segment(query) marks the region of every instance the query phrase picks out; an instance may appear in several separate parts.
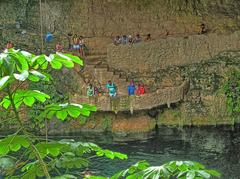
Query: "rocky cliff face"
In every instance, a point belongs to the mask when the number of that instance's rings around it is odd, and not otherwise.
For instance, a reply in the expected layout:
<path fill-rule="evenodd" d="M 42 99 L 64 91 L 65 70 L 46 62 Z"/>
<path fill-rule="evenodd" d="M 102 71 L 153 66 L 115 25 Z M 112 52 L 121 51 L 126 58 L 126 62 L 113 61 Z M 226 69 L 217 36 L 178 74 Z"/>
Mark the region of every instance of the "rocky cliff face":
<path fill-rule="evenodd" d="M 240 70 L 240 52 L 234 51 L 236 52 L 223 52 L 211 59 L 197 63 L 179 66 L 174 66 L 147 74 L 153 78 L 154 78 L 155 87 L 167 87 L 176 86 L 184 80 L 189 80 L 190 84 L 190 88 L 185 98 L 181 102 L 174 104 L 173 103 L 169 109 L 166 105 L 159 106 L 153 109 L 149 110 L 134 111 L 131 115 L 130 111 L 120 112 L 116 114 L 110 112 L 102 113 L 100 112 L 95 114 L 85 123 L 80 124 L 76 121 L 67 125 L 55 124 L 50 129 L 52 133 L 57 133 L 83 131 L 99 132 L 108 131 L 112 132 L 117 140 L 124 138 L 126 139 L 147 138 L 156 127 L 164 125 L 182 127 L 182 126 L 221 125 L 233 125 L 240 122 L 240 118 L 233 118 L 227 111 L 226 97 L 222 90 L 223 86 L 228 79 L 230 73 L 234 70 Z M 140 79 L 144 78 L 143 74 L 140 73 L 136 74 L 130 75 Z M 146 100 L 146 104 L 151 102 L 150 98 Z"/>
<path fill-rule="evenodd" d="M 177 37 L 173 38 L 171 37 L 157 40 L 153 40 L 149 42 L 143 42 L 130 45 L 109 45 L 107 51 L 107 59 L 109 66 L 126 71 L 138 72 L 142 72 L 148 73 L 149 71 L 154 72 L 160 69 L 165 69 L 171 66 L 181 66 L 194 63 L 197 63 L 204 60 L 210 60 L 221 52 L 226 51 L 232 51 L 240 49 L 240 31 L 226 35 L 219 35 L 215 33 L 204 35 L 196 35 L 181 37 Z"/>
<path fill-rule="evenodd" d="M 195 34 L 199 32 L 201 23 L 205 23 L 209 32 L 215 32 L 220 33 L 238 30 L 240 25 L 239 22 L 239 13 L 240 5 L 239 1 L 235 0 L 221 1 L 223 0 L 195 0 L 191 1 L 183 0 L 171 0 L 167 1 L 163 0 L 81 0 L 50 0 L 44 1 L 42 1 L 43 13 L 42 14 L 43 22 L 43 29 L 44 33 L 49 32 L 53 32 L 56 37 L 55 39 L 63 42 L 67 45 L 66 35 L 70 32 L 85 36 L 89 46 L 94 49 L 104 50 L 103 46 L 110 42 L 112 37 L 118 35 L 139 33 L 143 35 L 151 33 L 154 38 L 158 38 L 168 35 L 178 35 Z M 0 17 L 0 38 L 2 45 L 8 40 L 12 40 L 17 47 L 30 49 L 38 51 L 40 44 L 40 23 L 39 0 L 2 0 L 0 3 L 1 16 Z M 45 44 L 46 50 L 54 44 Z M 21 26 L 16 27 L 17 23 Z"/>

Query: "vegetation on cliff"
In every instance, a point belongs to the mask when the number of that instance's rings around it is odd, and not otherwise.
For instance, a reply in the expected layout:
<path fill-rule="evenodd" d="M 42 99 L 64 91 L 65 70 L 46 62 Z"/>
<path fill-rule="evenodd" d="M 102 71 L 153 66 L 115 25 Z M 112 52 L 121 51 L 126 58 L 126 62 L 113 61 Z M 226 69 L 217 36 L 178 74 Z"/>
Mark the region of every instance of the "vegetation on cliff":
<path fill-rule="evenodd" d="M 232 71 L 229 76 L 227 81 L 223 88 L 227 98 L 227 109 L 229 113 L 235 117 L 239 116 L 240 112 L 240 72 L 238 71 Z"/>

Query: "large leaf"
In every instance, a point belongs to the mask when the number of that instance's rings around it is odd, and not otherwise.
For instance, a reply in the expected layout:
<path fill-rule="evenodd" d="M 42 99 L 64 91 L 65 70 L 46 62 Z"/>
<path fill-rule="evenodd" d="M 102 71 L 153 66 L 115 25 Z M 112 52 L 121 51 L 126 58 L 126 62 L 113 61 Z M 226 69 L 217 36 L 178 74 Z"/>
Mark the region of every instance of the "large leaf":
<path fill-rule="evenodd" d="M 50 119 L 54 116 L 63 121 L 68 117 L 77 118 L 81 115 L 89 117 L 87 116 L 89 116 L 91 112 L 95 112 L 97 107 L 89 105 L 85 104 L 65 103 L 66 104 L 64 104 L 53 104 L 46 106 L 44 111 L 40 114 L 39 118 L 40 120 L 44 118 Z"/>
<path fill-rule="evenodd" d="M 15 74 L 13 74 L 14 78 L 20 81 L 24 81 L 28 78 L 29 74 L 29 72 L 25 70 L 20 74 L 13 73 Z"/>
<path fill-rule="evenodd" d="M 48 99 L 50 98 L 50 96 L 46 94 L 36 90 L 18 90 L 14 93 L 13 100 L 15 101 L 13 101 L 17 109 L 21 106 L 22 103 L 26 104 L 28 106 L 32 106 L 35 101 L 36 100 L 37 100 L 43 103 Z M 10 96 L 7 96 L 3 98 L 3 99 L 0 103 L 0 105 L 4 107 L 6 109 L 8 109 L 11 103 L 9 97 Z"/>
<path fill-rule="evenodd" d="M 6 77 L 2 77 L 0 80 L 0 90 L 3 88 L 8 84 L 8 80 L 10 79 L 10 76 L 4 76 Z"/>
<path fill-rule="evenodd" d="M 30 75 L 29 75 L 28 79 L 32 81 L 37 82 L 40 80 L 49 81 L 49 75 L 47 75 L 35 70 L 33 70 L 29 71 Z"/>
<path fill-rule="evenodd" d="M 20 150 L 21 147 L 28 148 L 30 146 L 30 142 L 29 141 L 26 137 L 27 136 L 15 135 L 11 135 L 1 140 L 0 141 L 0 156 L 4 156 L 10 152 L 11 151 L 17 152 L 16 151 Z"/>
<path fill-rule="evenodd" d="M 72 59 L 72 61 L 82 66 L 83 66 L 83 60 L 81 59 L 77 56 L 76 56 L 69 54 L 63 54 L 66 56 Z"/>

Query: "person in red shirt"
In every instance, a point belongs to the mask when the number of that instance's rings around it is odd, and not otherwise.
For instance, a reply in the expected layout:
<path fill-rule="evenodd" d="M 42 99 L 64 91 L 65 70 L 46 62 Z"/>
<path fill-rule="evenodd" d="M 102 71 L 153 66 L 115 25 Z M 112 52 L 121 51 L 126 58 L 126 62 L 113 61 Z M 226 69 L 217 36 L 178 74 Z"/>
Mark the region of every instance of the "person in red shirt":
<path fill-rule="evenodd" d="M 9 49 L 13 48 L 13 43 L 10 41 L 9 41 L 6 46 L 7 49 Z"/>
<path fill-rule="evenodd" d="M 143 84 L 141 83 L 139 83 L 138 86 L 136 93 L 138 95 L 146 94 L 145 93 L 145 89 Z"/>

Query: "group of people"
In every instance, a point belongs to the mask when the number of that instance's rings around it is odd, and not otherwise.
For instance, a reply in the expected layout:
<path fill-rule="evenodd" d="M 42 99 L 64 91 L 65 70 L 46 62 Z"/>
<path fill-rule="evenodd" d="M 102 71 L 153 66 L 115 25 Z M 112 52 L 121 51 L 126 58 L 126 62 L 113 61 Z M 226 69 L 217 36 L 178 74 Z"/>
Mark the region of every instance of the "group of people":
<path fill-rule="evenodd" d="M 91 84 L 93 83 L 89 83 L 87 87 L 87 95 L 88 97 L 97 96 L 101 96 L 107 94 L 111 97 L 115 97 L 117 94 L 117 87 L 113 81 L 109 80 L 106 85 L 106 89 L 104 90 L 99 82 L 98 85 L 94 86 L 94 85 Z"/>
<path fill-rule="evenodd" d="M 94 96 L 102 96 L 104 92 L 100 83 L 96 86 L 92 85 L 92 83 L 89 83 L 87 87 L 87 96 L 91 97 Z"/>
<path fill-rule="evenodd" d="M 79 52 L 79 54 L 83 57 L 85 55 L 85 51 L 84 50 L 86 47 L 83 36 L 79 36 L 76 34 L 72 36 L 72 35 L 70 32 L 68 35 L 68 43 L 69 41 L 68 50 L 71 51 L 75 51 Z M 55 51 L 58 52 L 62 52 L 64 48 L 62 44 L 59 42 L 58 42 L 55 47 Z"/>
<path fill-rule="evenodd" d="M 94 86 L 90 83 L 88 84 L 87 89 L 87 95 L 88 97 L 97 96 L 101 96 L 106 94 L 107 95 L 111 97 L 116 97 L 117 95 L 117 87 L 113 81 L 109 80 L 106 85 L 105 90 L 102 87 L 100 83 L 96 86 Z M 139 83 L 137 87 L 135 85 L 133 80 L 131 80 L 131 81 L 127 88 L 128 94 L 130 96 L 137 95 L 141 95 L 146 93 L 145 88 L 142 82 Z"/>
<path fill-rule="evenodd" d="M 136 95 L 134 94 L 139 95 L 145 94 L 146 91 L 144 86 L 142 82 L 140 82 L 136 88 L 134 81 L 132 79 L 127 89 L 128 91 L 128 95 L 131 96 Z"/>
<path fill-rule="evenodd" d="M 119 35 L 115 37 L 114 42 L 115 46 L 116 45 L 124 44 L 123 45 L 129 44 L 138 43 L 143 41 L 143 39 L 140 34 L 136 34 L 135 38 L 134 36 L 133 38 L 132 35 L 123 35 L 120 37 Z M 152 34 L 147 34 L 146 39 L 145 37 L 144 41 L 150 41 L 152 40 L 151 35 Z"/>

